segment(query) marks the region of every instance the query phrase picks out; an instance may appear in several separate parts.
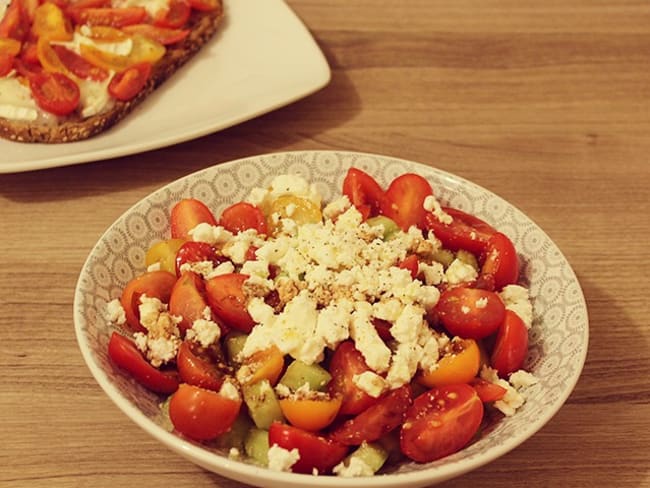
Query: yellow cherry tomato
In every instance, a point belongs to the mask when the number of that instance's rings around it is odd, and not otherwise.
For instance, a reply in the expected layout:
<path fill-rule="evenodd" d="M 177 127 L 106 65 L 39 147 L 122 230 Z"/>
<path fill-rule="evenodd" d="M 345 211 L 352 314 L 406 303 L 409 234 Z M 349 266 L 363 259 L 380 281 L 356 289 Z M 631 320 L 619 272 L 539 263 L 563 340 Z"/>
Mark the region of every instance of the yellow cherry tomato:
<path fill-rule="evenodd" d="M 279 400 L 280 407 L 285 418 L 294 426 L 308 431 L 318 431 L 330 425 L 336 417 L 342 404 L 342 396 L 326 399 L 306 399 L 290 397 Z"/>
<path fill-rule="evenodd" d="M 156 263 L 160 263 L 161 270 L 167 271 L 176 275 L 176 255 L 179 249 L 186 241 L 182 239 L 167 239 L 169 240 L 160 241 L 152 245 L 148 250 L 145 256 L 145 264 L 148 267 Z"/>
<path fill-rule="evenodd" d="M 239 381 L 245 384 L 253 384 L 265 379 L 269 381 L 272 386 L 276 384 L 284 367 L 284 356 L 277 346 L 273 345 L 271 347 L 255 353 L 245 360 L 237 375 Z"/>
<path fill-rule="evenodd" d="M 34 13 L 34 18 L 32 26 L 32 32 L 38 37 L 47 38 L 56 41 L 66 41 L 71 40 L 73 36 L 70 22 L 68 21 L 63 12 L 58 6 L 51 2 L 47 2 L 38 6 Z"/>
<path fill-rule="evenodd" d="M 268 224 L 271 229 L 275 229 L 276 225 L 273 218 L 273 214 L 278 214 L 282 218 L 289 218 L 295 221 L 298 225 L 302 225 L 310 223 L 317 223 L 322 221 L 322 214 L 319 205 L 310 200 L 292 195 L 282 195 L 274 200 L 270 205 L 268 209 L 269 220 Z"/>
<path fill-rule="evenodd" d="M 21 49 L 21 42 L 15 39 L 11 38 L 0 38 L 0 54 L 6 54 L 12 56 L 16 56 L 20 53 Z"/>
<path fill-rule="evenodd" d="M 480 358 L 481 354 L 476 341 L 472 339 L 463 339 L 452 344 L 453 353 L 445 356 L 438 362 L 438 366 L 431 371 L 424 372 L 417 377 L 417 381 L 424 386 L 431 388 L 438 386 L 463 383 L 468 383 L 477 375 L 480 364 Z"/>
<path fill-rule="evenodd" d="M 40 37 L 37 42 L 36 46 L 37 56 L 43 68 L 49 72 L 59 72 L 68 75 L 69 71 L 52 47 L 48 38 L 44 37 Z"/>
<path fill-rule="evenodd" d="M 132 36 L 133 43 L 131 53 L 127 55 L 122 55 L 110 53 L 91 45 L 81 44 L 80 49 L 80 53 L 82 57 L 91 63 L 104 69 L 118 72 L 122 72 L 134 65 L 139 63 L 146 62 L 153 64 L 160 60 L 165 53 L 166 50 L 164 46 L 158 42 L 141 35 L 136 34 Z"/>

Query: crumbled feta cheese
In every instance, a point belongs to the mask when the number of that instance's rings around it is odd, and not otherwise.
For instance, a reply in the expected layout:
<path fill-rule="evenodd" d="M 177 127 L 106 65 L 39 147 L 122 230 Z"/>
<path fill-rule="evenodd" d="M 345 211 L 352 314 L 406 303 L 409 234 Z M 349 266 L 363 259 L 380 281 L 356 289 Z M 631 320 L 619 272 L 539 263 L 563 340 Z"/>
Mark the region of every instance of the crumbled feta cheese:
<path fill-rule="evenodd" d="M 449 225 L 453 222 L 453 218 L 443 210 L 439 202 L 433 195 L 428 195 L 430 196 L 425 197 L 423 205 L 424 209 L 428 212 L 432 212 L 433 214 L 441 223 Z"/>
<path fill-rule="evenodd" d="M 200 223 L 188 232 L 193 241 L 198 242 L 204 242 L 209 244 L 218 245 L 224 244 L 233 238 L 233 234 L 221 226 L 213 226 L 207 223 Z"/>
<path fill-rule="evenodd" d="M 138 332 L 134 334 L 134 340 L 138 348 L 146 357 L 154 367 L 158 367 L 176 358 L 177 353 L 181 343 L 180 338 L 176 336 L 164 337 L 154 337 Z"/>
<path fill-rule="evenodd" d="M 109 323 L 117 325 L 123 325 L 126 321 L 126 317 L 124 308 L 123 308 L 119 299 L 114 299 L 107 303 L 106 310 L 106 318 Z"/>
<path fill-rule="evenodd" d="M 509 381 L 517 390 L 521 390 L 529 387 L 533 385 L 538 383 L 539 380 L 532 374 L 524 370 L 519 370 L 509 375 Z"/>
<path fill-rule="evenodd" d="M 427 285 L 438 285 L 444 281 L 445 277 L 445 273 L 444 268 L 442 264 L 437 262 L 433 262 L 432 264 L 428 264 L 421 262 L 418 269 L 418 275 L 422 274 Z"/>
<path fill-rule="evenodd" d="M 295 448 L 289 451 L 275 444 L 268 449 L 268 468 L 274 471 L 289 471 L 292 466 L 300 459 L 300 455 L 298 449 Z"/>
<path fill-rule="evenodd" d="M 496 370 L 487 366 L 483 366 L 480 373 L 480 377 L 487 381 L 498 385 L 506 389 L 506 393 L 502 399 L 494 402 L 494 407 L 501 411 L 505 416 L 511 416 L 524 404 L 526 399 L 523 391 L 529 386 L 536 383 L 537 379 L 532 375 L 524 371 L 519 371 L 511 374 L 511 382 L 507 381 L 499 377 Z M 514 375 L 514 384 L 512 381 Z"/>
<path fill-rule="evenodd" d="M 337 475 L 343 477 L 357 477 L 374 476 L 374 471 L 362 458 L 353 456 L 348 459 L 348 464 L 343 461 L 333 468 L 333 472 Z"/>
<path fill-rule="evenodd" d="M 215 267 L 213 261 L 197 261 L 195 262 L 186 262 L 181 265 L 180 269 L 181 273 L 189 272 L 193 272 L 200 275 L 207 280 L 208 280 L 220 275 L 232 273 L 235 271 L 235 267 L 229 260 L 219 264 Z"/>
<path fill-rule="evenodd" d="M 392 352 L 382 340 L 378 334 L 377 330 L 371 322 L 372 306 L 366 302 L 357 302 L 355 305 L 355 310 L 352 314 L 352 320 L 350 324 L 350 336 L 354 340 L 356 349 L 362 354 L 368 366 L 376 372 L 380 373 L 386 371 L 390 364 Z"/>
<path fill-rule="evenodd" d="M 506 285 L 499 294 L 507 309 L 511 310 L 519 316 L 527 327 L 528 328 L 532 327 L 533 318 L 533 309 L 528 290 L 522 286 L 516 285 Z"/>
<path fill-rule="evenodd" d="M 344 195 L 339 198 L 331 202 L 324 207 L 323 212 L 323 216 L 327 219 L 333 220 L 351 207 L 351 203 L 347 195 Z"/>
<path fill-rule="evenodd" d="M 194 341 L 200 343 L 203 347 L 207 347 L 217 342 L 221 336 L 221 329 L 219 325 L 212 320 L 212 316 L 210 308 L 206 307 L 203 312 L 203 317 L 194 321 L 190 329 L 186 330 L 186 338 Z"/>
<path fill-rule="evenodd" d="M 378 398 L 382 393 L 388 389 L 388 384 L 384 378 L 371 371 L 366 371 L 360 374 L 355 374 L 352 379 L 354 384 L 373 398 Z"/>
<path fill-rule="evenodd" d="M 486 297 L 482 297 L 475 302 L 475 306 L 477 309 L 481 309 L 487 307 L 488 303 L 488 298 Z"/>
<path fill-rule="evenodd" d="M 230 380 L 223 381 L 223 383 L 219 391 L 220 395 L 228 399 L 235 401 L 241 401 L 240 393 L 236 385 Z"/>
<path fill-rule="evenodd" d="M 478 272 L 474 267 L 458 259 L 454 259 L 445 272 L 445 276 L 448 283 L 452 284 L 456 284 L 464 282 L 468 282 L 474 280 L 478 277 Z"/>
<path fill-rule="evenodd" d="M 231 447 L 229 451 L 228 456 L 231 459 L 237 459 L 239 458 L 241 453 L 240 452 L 236 447 Z"/>

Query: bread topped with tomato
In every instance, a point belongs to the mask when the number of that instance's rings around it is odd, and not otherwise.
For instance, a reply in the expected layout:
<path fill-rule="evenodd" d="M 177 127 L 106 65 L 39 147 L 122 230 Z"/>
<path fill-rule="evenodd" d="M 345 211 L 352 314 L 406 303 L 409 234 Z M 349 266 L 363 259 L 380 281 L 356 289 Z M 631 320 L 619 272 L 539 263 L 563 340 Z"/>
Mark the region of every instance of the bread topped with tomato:
<path fill-rule="evenodd" d="M 12 0 L 4 11 L 0 8 L 0 136 L 14 141 L 27 142 L 60 143 L 83 140 L 106 130 L 124 117 L 198 51 L 215 33 L 223 16 L 222 0 Z"/>

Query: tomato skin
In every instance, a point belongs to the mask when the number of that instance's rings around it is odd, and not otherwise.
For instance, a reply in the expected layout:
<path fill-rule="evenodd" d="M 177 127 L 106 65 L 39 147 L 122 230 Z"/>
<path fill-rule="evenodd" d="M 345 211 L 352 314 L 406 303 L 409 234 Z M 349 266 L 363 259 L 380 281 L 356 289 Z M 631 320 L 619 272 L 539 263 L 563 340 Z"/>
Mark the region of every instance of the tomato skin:
<path fill-rule="evenodd" d="M 170 394 L 177 390 L 179 383 L 175 375 L 164 373 L 154 367 L 145 359 L 132 341 L 116 332 L 113 332 L 109 341 L 108 350 L 109 357 L 116 365 L 125 370 L 137 381 L 147 388 L 157 393 L 164 394 Z"/>
<path fill-rule="evenodd" d="M 97 81 L 104 81 L 108 76 L 108 72 L 102 68 L 93 65 L 80 56 L 75 52 L 61 45 L 51 45 L 60 60 L 70 72 L 83 79 L 91 79 Z"/>
<path fill-rule="evenodd" d="M 425 463 L 439 459 L 460 450 L 471 440 L 478 430 L 482 420 L 484 408 L 480 399 L 474 388 L 466 384 L 457 384 L 432 389 L 417 397 L 408 411 L 400 433 L 400 445 L 403 453 L 416 462 Z"/>
<path fill-rule="evenodd" d="M 206 288 L 207 300 L 215 315 L 228 325 L 246 333 L 250 332 L 255 324 L 247 310 L 247 299 L 243 290 L 243 284 L 248 279 L 248 275 L 236 273 L 230 273 L 217 276 L 211 279 L 206 282 Z"/>
<path fill-rule="evenodd" d="M 120 73 L 116 73 L 108 85 L 108 92 L 114 98 L 120 101 L 128 101 L 132 99 L 143 89 L 150 77 L 152 69 L 151 63 L 145 62 L 140 63 L 136 63 Z"/>
<path fill-rule="evenodd" d="M 369 217 L 378 215 L 384 203 L 385 195 L 384 191 L 374 178 L 358 168 L 350 168 L 347 173 L 342 185 L 342 193 L 348 197 L 350 201 L 362 215 L 365 221 Z"/>
<path fill-rule="evenodd" d="M 216 248 L 208 243 L 195 241 L 188 241 L 181 245 L 176 254 L 175 263 L 177 277 L 182 275 L 181 267 L 186 263 L 192 263 L 206 261 L 211 261 L 215 267 L 216 266 L 228 260 L 226 257 L 219 254 Z"/>
<path fill-rule="evenodd" d="M 391 391 L 382 397 L 374 404 L 356 416 L 346 421 L 331 432 L 329 438 L 337 442 L 347 445 L 359 445 L 365 442 L 372 442 L 379 439 L 401 425 L 408 409 L 412 403 L 412 398 L 410 385 L 405 385 L 397 389 Z"/>
<path fill-rule="evenodd" d="M 277 346 L 273 345 L 263 350 L 256 352 L 244 361 L 243 365 L 251 374 L 243 381 L 247 384 L 253 384 L 263 380 L 268 380 L 271 385 L 275 386 L 284 368 L 284 355 Z"/>
<path fill-rule="evenodd" d="M 205 285 L 202 279 L 193 272 L 184 273 L 175 283 L 171 291 L 169 301 L 169 310 L 172 315 L 179 316 L 183 319 L 178 325 L 180 331 L 184 334 L 192 325 L 195 320 L 203 318 L 204 311 L 208 305 L 205 296 Z"/>
<path fill-rule="evenodd" d="M 491 403 L 502 399 L 506 395 L 507 390 L 501 386 L 487 381 L 477 377 L 470 384 L 476 391 L 479 397 L 483 403 Z"/>
<path fill-rule="evenodd" d="M 386 191 L 386 198 L 382 207 L 382 214 L 396 222 L 401 229 L 406 231 L 412 226 L 422 227 L 426 211 L 423 206 L 425 198 L 428 196 L 433 195 L 433 191 L 428 181 L 419 175 L 408 173 L 395 178 L 391 183 Z"/>
<path fill-rule="evenodd" d="M 188 198 L 180 201 L 173 206 L 171 213 L 171 238 L 180 238 L 190 240 L 189 231 L 201 223 L 207 223 L 216 227 L 217 221 L 213 214 L 207 206 L 199 200 Z"/>
<path fill-rule="evenodd" d="M 169 2 L 169 8 L 162 11 L 154 18 L 154 25 L 167 28 L 177 29 L 185 25 L 189 19 L 191 12 L 191 8 L 187 2 L 183 0 L 173 0 Z"/>
<path fill-rule="evenodd" d="M 497 232 L 488 239 L 485 250 L 483 254 L 483 262 L 480 273 L 477 286 L 487 289 L 493 288 L 499 290 L 507 285 L 517 283 L 519 275 L 519 264 L 516 250 L 511 240 L 503 234 Z"/>
<path fill-rule="evenodd" d="M 4 76 L 7 74 L 13 69 L 13 65 L 15 56 L 8 54 L 4 53 L 0 53 L 0 77 Z"/>
<path fill-rule="evenodd" d="M 447 331 L 453 335 L 468 339 L 482 339 L 496 332 L 503 321 L 505 314 L 505 306 L 500 298 L 496 293 L 487 290 L 459 287 L 444 290 L 435 308 L 437 316 Z M 483 302 L 483 307 L 479 306 Z"/>
<path fill-rule="evenodd" d="M 132 279 L 125 287 L 120 298 L 121 304 L 125 311 L 128 326 L 135 332 L 147 332 L 145 328 L 140 324 L 139 315 L 139 304 L 140 296 L 145 294 L 149 297 L 155 297 L 159 299 L 164 303 L 168 303 L 173 288 L 177 278 L 171 273 L 164 271 L 154 271 L 152 272 L 147 272 Z"/>
<path fill-rule="evenodd" d="M 430 212 L 425 213 L 424 220 L 424 229 L 433 231 L 436 236 L 442 243 L 444 247 L 453 251 L 464 249 L 478 255 L 484 252 L 490 236 L 496 232 L 490 225 L 475 217 L 460 210 L 444 207 L 442 209 L 454 219 L 450 224 L 445 224 L 441 222 Z"/>
<path fill-rule="evenodd" d="M 476 341 L 472 339 L 462 339 L 461 341 L 452 343 L 455 349 L 452 355 L 442 357 L 438 362 L 437 368 L 428 372 L 423 372 L 417 378 L 417 382 L 429 388 L 451 384 L 468 383 L 475 377 L 479 370 L 481 353 Z"/>
<path fill-rule="evenodd" d="M 501 377 L 506 377 L 510 374 L 522 368 L 528 349 L 528 329 L 520 317 L 514 312 L 510 310 L 506 310 L 504 320 L 497 334 L 494 348 L 491 357 L 491 366 L 496 369 Z"/>
<path fill-rule="evenodd" d="M 60 73 L 39 72 L 28 78 L 31 91 L 38 105 L 44 110 L 59 116 L 64 116 L 69 114 L 75 110 L 79 104 L 80 96 L 79 88 L 76 83 L 66 76 Z"/>
<path fill-rule="evenodd" d="M 23 42 L 29 31 L 29 23 L 21 1 L 15 0 L 10 2 L 6 10 L 2 19 L 0 19 L 0 37 L 5 38 L 12 38 Z"/>
<path fill-rule="evenodd" d="M 315 468 L 321 474 L 330 472 L 332 468 L 342 461 L 348 452 L 348 447 L 318 435 L 290 425 L 274 422 L 269 429 L 269 445 L 277 445 L 287 450 L 298 449 L 301 458 L 291 467 L 292 472 L 311 474 Z"/>
<path fill-rule="evenodd" d="M 237 401 L 226 397 L 216 392 L 191 385 L 183 383 L 170 399 L 169 410 L 170 418 L 176 430 L 192 439 L 201 441 L 213 439 L 228 431 L 239 413 L 241 405 L 241 400 Z"/>
<path fill-rule="evenodd" d="M 215 391 L 219 391 L 224 381 L 224 374 L 218 370 L 216 366 L 206 359 L 197 354 L 193 350 L 193 343 L 186 340 L 180 345 L 177 357 L 177 366 L 180 378 L 184 383 Z"/>
<path fill-rule="evenodd" d="M 235 234 L 250 229 L 255 229 L 258 234 L 268 234 L 266 218 L 261 209 L 247 202 L 240 202 L 226 208 L 222 213 L 219 224 L 229 231 Z"/>
<path fill-rule="evenodd" d="M 355 347 L 353 342 L 349 340 L 341 343 L 335 351 L 331 359 L 329 369 L 332 379 L 328 387 L 330 396 L 334 397 L 341 396 L 343 400 L 340 410 L 341 414 L 357 415 L 378 401 L 353 383 L 353 376 L 372 370 L 367 365 L 361 353 Z"/>

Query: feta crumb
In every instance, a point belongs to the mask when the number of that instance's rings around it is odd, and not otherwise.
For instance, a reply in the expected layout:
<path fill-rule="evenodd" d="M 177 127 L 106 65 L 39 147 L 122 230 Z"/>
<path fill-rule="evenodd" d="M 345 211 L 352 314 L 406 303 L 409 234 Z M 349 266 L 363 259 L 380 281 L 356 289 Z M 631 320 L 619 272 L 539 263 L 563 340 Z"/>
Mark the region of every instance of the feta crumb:
<path fill-rule="evenodd" d="M 499 377 L 496 370 L 487 366 L 483 366 L 480 373 L 481 378 L 487 381 L 498 385 L 506 389 L 506 393 L 502 399 L 494 402 L 494 407 L 501 411 L 505 416 L 511 416 L 524 404 L 526 399 L 522 391 L 516 388 L 509 382 Z M 531 380 L 523 375 L 519 375 L 514 378 L 518 382 L 526 383 Z"/>
<path fill-rule="evenodd" d="M 120 300 L 116 298 L 107 303 L 105 312 L 107 321 L 112 324 L 118 325 L 122 325 L 126 323 L 126 318 L 125 311 L 121 304 Z"/>
<path fill-rule="evenodd" d="M 221 330 L 220 325 L 213 321 L 211 311 L 209 307 L 205 307 L 202 318 L 195 320 L 192 324 L 191 328 L 186 331 L 186 338 L 194 341 L 200 343 L 203 347 L 207 347 L 217 342 L 221 336 Z"/>
<path fill-rule="evenodd" d="M 519 370 L 509 375 L 509 381 L 517 390 L 521 390 L 529 387 L 533 385 L 538 383 L 539 379 L 532 374 L 524 370 Z"/>
<path fill-rule="evenodd" d="M 343 461 L 334 467 L 333 471 L 337 476 L 346 477 L 356 477 L 373 476 L 375 471 L 361 458 L 352 456 L 348 460 L 347 464 Z"/>
<path fill-rule="evenodd" d="M 464 282 L 468 282 L 474 280 L 478 277 L 478 272 L 474 267 L 456 258 L 448 267 L 445 273 L 446 280 L 451 284 L 456 284 Z"/>
<path fill-rule="evenodd" d="M 289 471 L 292 466 L 300 459 L 300 455 L 298 449 L 295 448 L 289 451 L 275 444 L 268 449 L 268 468 L 274 471 Z"/>
<path fill-rule="evenodd" d="M 213 226 L 207 223 L 200 223 L 188 232 L 193 241 L 200 242 L 205 242 L 209 244 L 223 244 L 229 241 L 233 238 L 233 234 L 221 226 Z"/>
<path fill-rule="evenodd" d="M 441 263 L 435 262 L 429 265 L 423 262 L 419 263 L 418 275 L 422 274 L 427 285 L 437 285 L 443 282 L 445 275 L 444 267 Z"/>
<path fill-rule="evenodd" d="M 154 262 L 147 267 L 147 272 L 160 271 L 162 268 L 161 263 L 159 262 Z"/>
<path fill-rule="evenodd" d="M 351 203 L 347 195 L 344 195 L 339 198 L 331 202 L 325 206 L 322 213 L 324 217 L 328 219 L 333 220 L 344 212 L 351 207 Z"/>
<path fill-rule="evenodd" d="M 424 209 L 428 212 L 432 212 L 433 214 L 441 223 L 449 225 L 453 222 L 453 218 L 443 210 L 439 202 L 433 195 L 430 195 L 425 198 L 423 205 Z"/>
<path fill-rule="evenodd" d="M 237 387 L 231 380 L 227 380 L 223 382 L 223 383 L 219 391 L 220 395 L 228 399 L 235 401 L 242 401 Z"/>
<path fill-rule="evenodd" d="M 228 457 L 232 459 L 236 459 L 239 458 L 241 453 L 240 452 L 236 447 L 231 447 L 230 451 L 229 449 Z"/>
<path fill-rule="evenodd" d="M 365 371 L 364 373 L 353 375 L 352 382 L 359 388 L 374 398 L 378 398 L 383 392 L 387 390 L 388 386 L 384 378 L 371 371 Z"/>
<path fill-rule="evenodd" d="M 478 309 L 482 309 L 487 307 L 488 302 L 488 298 L 487 297 L 483 297 L 475 301 L 475 307 Z"/>
<path fill-rule="evenodd" d="M 527 328 L 531 328 L 533 320 L 533 309 L 528 290 L 522 286 L 516 285 L 506 285 L 499 294 L 499 295 L 504 302 L 506 308 L 517 314 L 523 321 Z"/>

